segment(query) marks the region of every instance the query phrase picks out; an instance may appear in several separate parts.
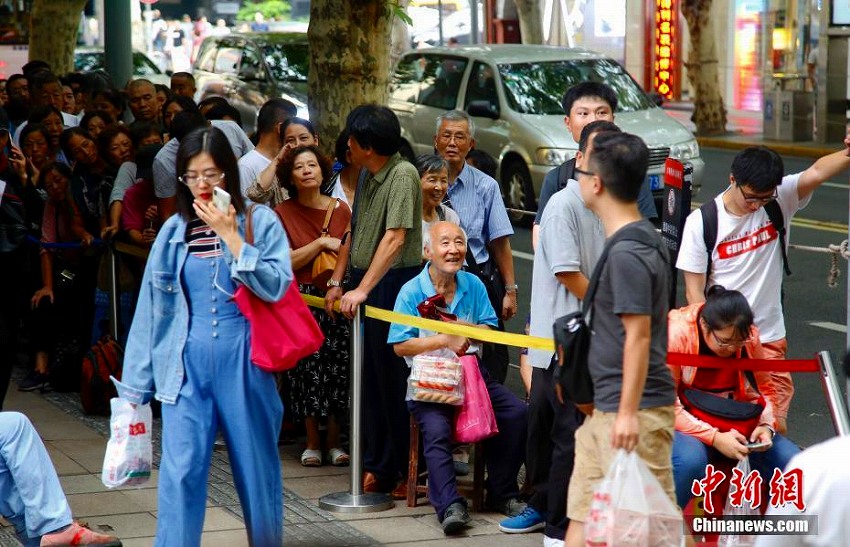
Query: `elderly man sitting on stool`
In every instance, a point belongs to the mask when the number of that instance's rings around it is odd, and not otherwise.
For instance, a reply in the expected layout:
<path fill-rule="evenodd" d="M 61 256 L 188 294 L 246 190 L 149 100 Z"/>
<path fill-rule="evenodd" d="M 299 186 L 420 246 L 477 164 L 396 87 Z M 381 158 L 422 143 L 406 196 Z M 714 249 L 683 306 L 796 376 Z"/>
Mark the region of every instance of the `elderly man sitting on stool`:
<path fill-rule="evenodd" d="M 497 316 L 488 298 L 485 286 L 475 275 L 461 270 L 467 250 L 465 233 L 460 227 L 449 222 L 436 222 L 430 229 L 431 242 L 423 248 L 428 262 L 420 274 L 403 286 L 396 300 L 394 311 L 410 315 L 420 316 L 417 305 L 438 293 L 444 297 L 450 313 L 456 315 L 459 323 L 490 329 L 498 324 Z M 490 377 L 489 372 L 479 366 L 489 392 L 500 434 L 485 441 L 486 452 L 495 456 L 487 459 L 489 506 L 509 516 L 520 513 L 525 505 L 518 501 L 517 475 L 523 460 L 527 421 L 525 405 L 505 387 Z M 445 404 L 408 401 L 408 409 L 422 430 L 424 443 L 424 454 L 429 474 L 429 498 L 447 535 L 460 532 L 470 521 L 465 500 L 458 492 L 452 457 L 454 419 L 456 407 Z M 406 357 L 409 366 L 413 356 L 445 348 L 463 356 L 470 348 L 470 340 L 460 336 L 438 334 L 392 323 L 387 343 L 393 344 L 396 354 Z"/>

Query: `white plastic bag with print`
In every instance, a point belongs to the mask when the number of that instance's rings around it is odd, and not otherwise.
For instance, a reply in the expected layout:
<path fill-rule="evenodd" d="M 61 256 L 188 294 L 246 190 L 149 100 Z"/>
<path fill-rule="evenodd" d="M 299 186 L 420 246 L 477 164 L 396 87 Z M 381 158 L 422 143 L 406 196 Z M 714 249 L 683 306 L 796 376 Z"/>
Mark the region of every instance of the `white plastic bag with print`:
<path fill-rule="evenodd" d="M 150 477 L 152 465 L 152 416 L 150 404 L 135 405 L 123 399 L 111 398 L 110 438 L 107 445 L 102 471 L 102 483 L 109 488 L 115 488 L 121 486 L 138 486 L 147 482 Z"/>
<path fill-rule="evenodd" d="M 741 507 L 735 507 L 731 503 L 734 486 L 730 486 L 730 489 L 724 509 L 723 516 L 736 516 L 759 517 L 760 513 L 757 508 L 753 508 L 747 500 L 743 500 Z M 718 539 L 718 547 L 749 547 L 755 545 L 756 535 L 743 535 L 721 534 Z M 742 477 L 746 478 L 750 474 L 751 468 L 748 457 L 738 462 L 736 466 L 742 473 Z"/>
<path fill-rule="evenodd" d="M 649 469 L 633 450 L 630 454 L 621 448 L 617 453 L 607 473 L 594 492 L 589 513 L 584 528 L 586 546 L 592 547 L 619 547 L 623 546 L 662 547 L 679 546 L 682 541 L 682 516 Z"/>

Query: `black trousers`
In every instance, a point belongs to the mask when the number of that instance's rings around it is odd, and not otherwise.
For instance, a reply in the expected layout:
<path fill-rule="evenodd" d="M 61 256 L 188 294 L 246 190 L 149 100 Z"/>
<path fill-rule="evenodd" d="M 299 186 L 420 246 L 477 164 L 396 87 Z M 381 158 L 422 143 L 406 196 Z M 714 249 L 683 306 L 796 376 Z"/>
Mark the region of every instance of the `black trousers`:
<path fill-rule="evenodd" d="M 409 414 L 405 400 L 407 379 L 409 374 L 408 367 L 404 359 L 395 355 L 393 348 L 387 342 L 390 324 L 367 317 L 364 322 L 363 374 L 362 378 L 364 450 L 364 470 L 373 473 L 377 478 L 396 481 L 407 476 L 409 455 Z M 373 289 L 366 301 L 367 305 L 392 310 L 397 296 L 402 286 L 421 271 L 420 266 L 415 267 L 391 269 Z M 351 286 L 356 288 L 366 271 L 353 269 L 351 273 Z"/>
<path fill-rule="evenodd" d="M 567 492 L 574 465 L 575 441 L 575 432 L 583 420 L 583 415 L 570 401 L 560 404 L 554 390 L 553 370 L 555 365 L 554 358 L 547 369 L 533 368 L 528 414 L 529 419 L 526 450 L 526 465 L 527 479 L 535 490 L 528 504 L 544 516 L 546 521 L 545 536 L 563 540 L 568 522 L 566 515 Z"/>

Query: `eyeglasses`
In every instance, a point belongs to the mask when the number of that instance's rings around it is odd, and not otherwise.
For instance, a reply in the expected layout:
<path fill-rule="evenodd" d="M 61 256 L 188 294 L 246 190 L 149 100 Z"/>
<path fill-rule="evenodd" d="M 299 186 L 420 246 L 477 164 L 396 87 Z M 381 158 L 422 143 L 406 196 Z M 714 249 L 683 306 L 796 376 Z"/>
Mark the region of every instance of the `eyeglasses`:
<path fill-rule="evenodd" d="M 773 193 L 769 196 L 755 196 L 746 194 L 741 186 L 737 186 L 745 202 L 749 204 L 765 204 L 776 199 L 778 196 L 778 191 L 775 189 Z"/>
<path fill-rule="evenodd" d="M 217 173 L 191 174 L 187 173 L 178 177 L 178 180 L 184 184 L 191 187 L 197 185 L 201 182 L 212 185 L 216 184 L 225 178 L 225 172 L 219 172 Z"/>
<path fill-rule="evenodd" d="M 749 337 L 745 339 L 741 340 L 727 339 L 722 339 L 718 336 L 714 330 L 711 330 L 711 333 L 714 339 L 718 346 L 724 348 L 737 347 L 741 347 L 749 343 L 751 339 Z"/>
<path fill-rule="evenodd" d="M 583 170 L 577 167 L 574 167 L 574 173 L 578 174 L 579 175 L 592 176 L 596 176 L 596 174 L 595 173 Z"/>

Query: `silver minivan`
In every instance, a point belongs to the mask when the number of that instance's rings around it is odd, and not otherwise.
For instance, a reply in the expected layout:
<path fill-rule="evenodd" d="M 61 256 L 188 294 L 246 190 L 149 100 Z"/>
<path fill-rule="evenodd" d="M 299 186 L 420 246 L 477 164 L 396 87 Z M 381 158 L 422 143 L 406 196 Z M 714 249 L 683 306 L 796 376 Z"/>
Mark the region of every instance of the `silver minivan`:
<path fill-rule="evenodd" d="M 390 86 L 389 105 L 399 118 L 404 141 L 403 150 L 409 156 L 433 152 L 436 118 L 444 111 L 457 108 L 465 110 L 474 118 L 476 147 L 491 154 L 499 164 L 499 177 L 507 207 L 534 211 L 545 174 L 574 155 L 578 146 L 565 127 L 561 99 L 566 89 L 579 82 L 598 81 L 607 83 L 616 91 L 619 102 L 614 121 L 622 130 L 641 136 L 650 149 L 649 182 L 659 204 L 663 183 L 662 170 L 667 156 L 692 163 L 694 192 L 698 192 L 704 167 L 696 140 L 690 131 L 659 108 L 616 61 L 583 49 L 546 46 L 487 44 L 446 48 L 421 49 L 407 54 L 398 61 Z"/>

